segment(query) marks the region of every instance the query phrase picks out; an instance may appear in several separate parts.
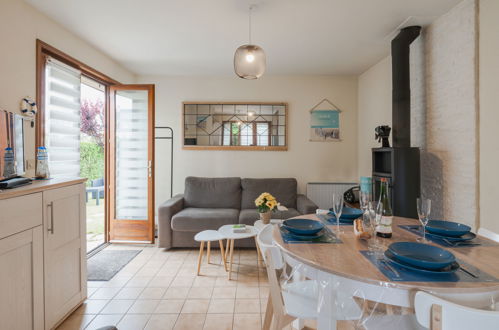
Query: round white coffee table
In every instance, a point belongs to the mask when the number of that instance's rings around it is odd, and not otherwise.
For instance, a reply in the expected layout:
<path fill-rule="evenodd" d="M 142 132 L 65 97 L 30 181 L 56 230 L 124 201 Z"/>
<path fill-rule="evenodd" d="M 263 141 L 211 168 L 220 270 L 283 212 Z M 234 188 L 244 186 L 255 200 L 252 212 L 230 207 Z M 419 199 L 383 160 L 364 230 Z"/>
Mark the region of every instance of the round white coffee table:
<path fill-rule="evenodd" d="M 200 270 L 204 247 L 205 242 L 207 242 L 207 263 L 210 263 L 211 241 L 218 241 L 220 246 L 222 258 L 222 262 L 224 263 L 224 267 L 227 272 L 227 268 L 225 258 L 225 254 L 222 240 L 226 238 L 217 230 L 205 230 L 198 233 L 194 236 L 194 240 L 200 242 L 200 249 L 198 258 L 198 262 L 197 275 L 200 275 Z"/>
<path fill-rule="evenodd" d="M 260 231 L 267 225 L 260 220 L 256 220 L 254 223 L 254 227 L 259 231 Z M 270 224 L 280 224 L 285 220 L 281 219 L 271 219 L 270 222 Z"/>
<path fill-rule="evenodd" d="M 234 240 L 254 237 L 256 246 L 258 251 L 256 253 L 260 254 L 258 245 L 256 241 L 256 236 L 259 231 L 252 226 L 246 225 L 246 231 L 242 233 L 233 233 L 233 225 L 224 225 L 217 230 L 221 235 L 227 239 L 227 244 L 225 254 L 229 253 L 229 258 L 224 259 L 229 262 L 228 273 L 228 279 L 231 280 L 231 274 L 233 259 Z"/>

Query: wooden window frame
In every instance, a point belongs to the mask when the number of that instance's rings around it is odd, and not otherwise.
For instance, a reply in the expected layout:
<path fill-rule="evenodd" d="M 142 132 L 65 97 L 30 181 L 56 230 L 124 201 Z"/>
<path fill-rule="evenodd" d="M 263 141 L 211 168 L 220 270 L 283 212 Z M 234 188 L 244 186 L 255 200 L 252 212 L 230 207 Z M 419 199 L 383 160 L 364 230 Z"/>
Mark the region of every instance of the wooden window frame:
<path fill-rule="evenodd" d="M 35 147 L 43 146 L 45 142 L 45 80 L 46 58 L 51 57 L 63 63 L 81 71 L 82 75 L 92 79 L 105 86 L 105 145 L 105 175 L 108 179 L 111 174 L 110 162 L 109 141 L 110 99 L 109 101 L 110 90 L 110 86 L 115 85 L 121 85 L 120 82 L 104 74 L 41 40 L 37 39 L 36 42 L 36 100 L 38 107 L 38 111 L 36 120 L 35 137 Z M 109 198 L 106 198 L 105 205 L 105 243 L 109 242 L 109 229 L 110 209 Z M 106 181 L 105 190 L 106 196 L 109 196 L 109 183 Z"/>
<path fill-rule="evenodd" d="M 234 145 L 230 144 L 229 146 L 253 147 L 267 147 L 271 145 L 271 136 L 272 122 L 270 121 L 241 121 L 242 124 L 252 124 L 252 130 L 254 134 L 252 136 L 252 144 L 247 146 L 238 145 Z M 257 140 L 258 134 L 256 133 L 257 131 L 257 124 L 259 123 L 264 123 L 268 125 L 268 146 L 259 146 L 257 145 L 258 139 Z M 222 121 L 222 146 L 226 146 L 228 145 L 223 145 L 224 137 L 224 125 L 229 122 L 232 126 L 233 123 L 239 123 L 239 121 Z M 232 143 L 232 136 L 233 138 L 232 130 L 231 128 L 230 133 L 230 140 Z M 238 135 L 241 136 L 241 130 L 240 130 Z"/>

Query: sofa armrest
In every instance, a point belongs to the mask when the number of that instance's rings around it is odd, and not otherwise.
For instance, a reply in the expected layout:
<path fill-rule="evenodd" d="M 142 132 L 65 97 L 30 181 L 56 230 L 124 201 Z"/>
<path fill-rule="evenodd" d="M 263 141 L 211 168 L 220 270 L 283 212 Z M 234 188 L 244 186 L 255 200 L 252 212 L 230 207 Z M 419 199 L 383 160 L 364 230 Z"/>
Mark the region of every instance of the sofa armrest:
<path fill-rule="evenodd" d="M 173 197 L 162 204 L 158 208 L 158 229 L 159 247 L 169 249 L 172 247 L 172 234 L 171 223 L 172 217 L 183 209 L 184 205 L 184 197 L 182 193 Z"/>
<path fill-rule="evenodd" d="M 302 194 L 298 194 L 297 197 L 297 211 L 302 214 L 311 214 L 311 213 L 315 214 L 315 213 L 318 208 L 319 207 L 308 198 L 304 195 Z"/>

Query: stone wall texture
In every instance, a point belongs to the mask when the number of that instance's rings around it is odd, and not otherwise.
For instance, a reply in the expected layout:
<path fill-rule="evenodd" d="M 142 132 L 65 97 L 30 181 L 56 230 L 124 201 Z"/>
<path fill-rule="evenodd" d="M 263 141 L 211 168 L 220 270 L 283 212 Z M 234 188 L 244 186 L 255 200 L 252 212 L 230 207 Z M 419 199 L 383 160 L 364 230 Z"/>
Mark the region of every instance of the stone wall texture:
<path fill-rule="evenodd" d="M 477 120 L 478 116 L 477 83 L 477 5 L 474 0 L 465 0 L 424 29 L 421 37 L 411 45 L 411 109 L 412 145 L 421 147 L 422 195 L 433 200 L 432 217 L 463 222 L 475 227 L 478 219 L 478 137 Z"/>

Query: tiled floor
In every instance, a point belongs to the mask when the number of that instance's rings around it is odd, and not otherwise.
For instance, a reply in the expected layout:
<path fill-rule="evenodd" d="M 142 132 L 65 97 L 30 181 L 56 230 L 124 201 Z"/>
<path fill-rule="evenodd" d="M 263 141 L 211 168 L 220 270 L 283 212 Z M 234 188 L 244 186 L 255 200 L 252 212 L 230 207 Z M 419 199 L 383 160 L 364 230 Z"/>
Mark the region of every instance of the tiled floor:
<path fill-rule="evenodd" d="M 260 329 L 268 295 L 268 285 L 265 269 L 257 265 L 256 250 L 235 250 L 232 281 L 227 280 L 227 275 L 221 262 L 219 250 L 212 251 L 211 264 L 207 264 L 205 255 L 201 270 L 202 276 L 196 276 L 198 250 L 172 250 L 168 251 L 155 247 L 144 247 L 117 245 L 111 245 L 106 249 L 143 249 L 143 251 L 119 272 L 113 279 L 107 282 L 88 282 L 88 300 L 70 316 L 58 329 L 94 329 L 107 325 L 116 325 L 121 330 L 136 330 L 145 329 L 149 330 L 212 329 L 222 330 L 227 329 Z"/>

